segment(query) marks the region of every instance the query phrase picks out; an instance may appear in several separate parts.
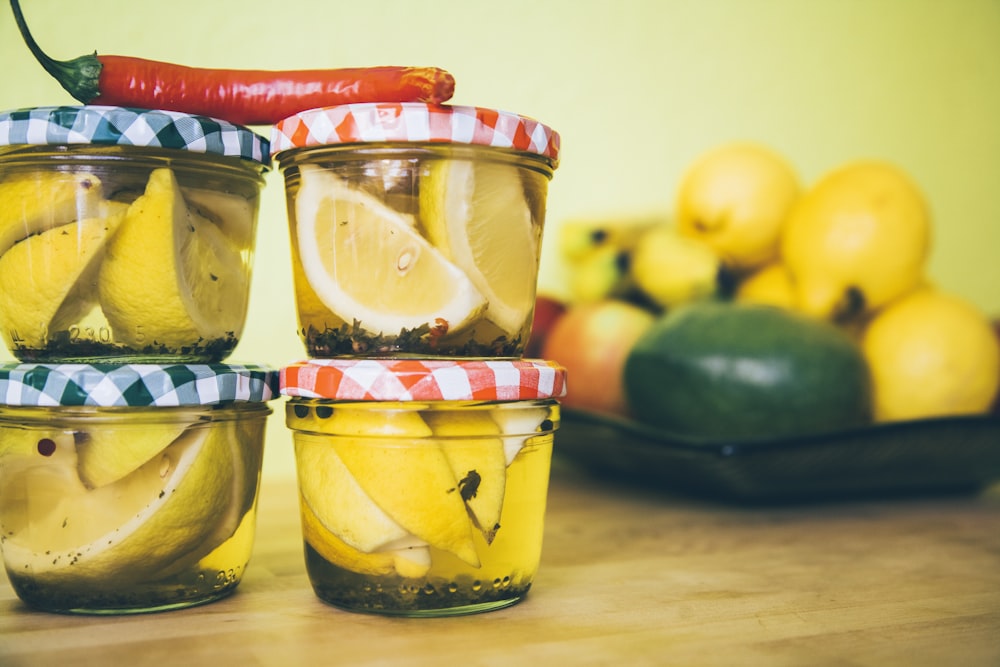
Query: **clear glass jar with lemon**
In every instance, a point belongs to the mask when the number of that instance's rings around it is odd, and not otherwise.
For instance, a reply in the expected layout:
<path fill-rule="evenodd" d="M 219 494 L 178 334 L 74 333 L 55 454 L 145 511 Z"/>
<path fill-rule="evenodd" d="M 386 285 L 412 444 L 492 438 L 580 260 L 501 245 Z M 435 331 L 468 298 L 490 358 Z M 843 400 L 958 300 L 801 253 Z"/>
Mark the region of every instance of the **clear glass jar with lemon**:
<path fill-rule="evenodd" d="M 282 369 L 281 391 L 287 395 L 286 424 L 293 430 L 306 568 L 316 596 L 331 605 L 357 612 L 405 616 L 446 616 L 495 610 L 517 603 L 527 595 L 539 565 L 554 431 L 560 426 L 557 398 L 565 392 L 565 371 L 554 364 L 536 361 L 378 360 L 329 359 L 304 362 Z"/>
<path fill-rule="evenodd" d="M 267 140 L 242 127 L 217 120 L 171 112 L 85 106 L 81 107 L 44 107 L 0 113 L 0 332 L 13 355 L 21 361 L 90 361 L 215 363 L 226 358 L 238 343 L 245 321 L 260 192 L 269 160 Z"/>
<path fill-rule="evenodd" d="M 549 128 L 524 116 L 481 108 L 404 103 L 343 106 L 302 112 L 275 125 L 270 150 L 284 175 L 300 336 L 310 357 L 367 356 L 520 357 L 531 329 L 548 183 L 558 162 L 559 136 Z"/>
<path fill-rule="evenodd" d="M 18 596 L 33 608 L 61 613 L 120 614 L 170 610 L 210 602 L 232 593 L 240 582 L 251 555 L 268 404 L 278 391 L 278 372 L 263 367 L 224 365 L 81 365 L 8 364 L 0 367 L 0 546 L 10 582 Z"/>

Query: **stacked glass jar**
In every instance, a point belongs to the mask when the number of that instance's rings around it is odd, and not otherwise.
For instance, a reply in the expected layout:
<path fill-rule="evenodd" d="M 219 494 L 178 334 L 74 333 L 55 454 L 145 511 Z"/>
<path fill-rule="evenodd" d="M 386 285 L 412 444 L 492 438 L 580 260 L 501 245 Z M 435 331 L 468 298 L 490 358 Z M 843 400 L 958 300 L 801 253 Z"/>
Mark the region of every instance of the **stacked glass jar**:
<path fill-rule="evenodd" d="M 287 396 L 286 417 L 295 445 L 307 571 L 317 596 L 330 604 L 355 611 L 414 616 L 462 614 L 505 607 L 522 599 L 531 585 L 539 564 L 553 434 L 559 423 L 558 399 L 565 391 L 565 371 L 553 363 L 522 358 L 531 328 L 548 183 L 558 162 L 559 135 L 533 119 L 492 109 L 410 103 L 348 105 L 307 111 L 281 121 L 273 129 L 270 149 L 284 176 L 300 337 L 310 358 L 282 369 L 281 390 Z"/>
<path fill-rule="evenodd" d="M 0 546 L 11 583 L 24 602 L 48 611 L 111 614 L 173 609 L 211 601 L 234 591 L 252 552 L 267 403 L 278 391 L 278 371 L 265 366 L 224 363 L 239 341 L 246 316 L 259 197 L 269 160 L 268 141 L 240 126 L 200 116 L 113 107 L 39 107 L 0 113 L 0 332 L 17 362 L 0 365 Z"/>

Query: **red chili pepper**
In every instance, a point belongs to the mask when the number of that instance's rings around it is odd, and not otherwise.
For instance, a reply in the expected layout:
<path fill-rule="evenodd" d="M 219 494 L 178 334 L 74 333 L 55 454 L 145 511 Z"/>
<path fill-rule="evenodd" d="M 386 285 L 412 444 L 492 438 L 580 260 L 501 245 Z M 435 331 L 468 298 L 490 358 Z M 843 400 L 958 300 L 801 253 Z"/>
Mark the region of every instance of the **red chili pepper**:
<path fill-rule="evenodd" d="M 95 53 L 66 61 L 56 61 L 43 52 L 30 34 L 17 0 L 10 0 L 16 22 L 28 47 L 39 62 L 73 97 L 82 103 L 167 110 L 208 116 L 244 125 L 271 124 L 305 109 L 359 102 L 428 102 L 440 105 L 454 94 L 455 79 L 448 71 L 432 67 L 371 67 L 277 71 L 197 68 L 125 56 L 99 56 Z"/>

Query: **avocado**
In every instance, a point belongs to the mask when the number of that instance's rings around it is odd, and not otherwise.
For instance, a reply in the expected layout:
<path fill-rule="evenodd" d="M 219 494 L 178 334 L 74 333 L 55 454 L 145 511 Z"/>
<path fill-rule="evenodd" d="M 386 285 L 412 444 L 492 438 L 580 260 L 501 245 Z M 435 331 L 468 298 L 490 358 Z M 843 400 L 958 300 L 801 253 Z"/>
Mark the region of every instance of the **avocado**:
<path fill-rule="evenodd" d="M 808 435 L 864 425 L 871 422 L 872 386 L 868 366 L 856 342 L 833 324 L 774 306 L 703 300 L 675 308 L 659 318 L 631 349 L 623 370 L 627 401 L 637 421 L 685 436 L 706 439 L 758 440 Z"/>

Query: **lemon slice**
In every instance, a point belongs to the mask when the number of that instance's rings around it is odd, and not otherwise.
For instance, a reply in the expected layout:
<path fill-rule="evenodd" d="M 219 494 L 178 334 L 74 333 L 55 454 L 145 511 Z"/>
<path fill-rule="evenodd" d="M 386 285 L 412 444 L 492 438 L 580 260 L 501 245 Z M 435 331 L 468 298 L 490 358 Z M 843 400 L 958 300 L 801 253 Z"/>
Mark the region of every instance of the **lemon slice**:
<path fill-rule="evenodd" d="M 542 425 L 549 417 L 549 409 L 544 407 L 507 409 L 501 407 L 491 411 L 491 417 L 499 425 L 500 431 L 504 434 L 503 439 L 506 464 L 510 465 L 527 441 L 542 430 Z"/>
<path fill-rule="evenodd" d="M 412 578 L 423 576 L 429 570 L 430 562 L 429 548 L 425 546 L 407 547 L 388 551 L 369 553 L 359 550 L 344 542 L 318 519 L 309 504 L 301 503 L 303 539 L 327 561 L 340 567 L 357 573 L 381 576 L 395 572 L 405 577 Z"/>
<path fill-rule="evenodd" d="M 18 448 L 21 453 L 37 452 L 33 456 L 8 457 L 0 484 L 5 558 L 8 568 L 32 573 L 39 581 L 56 586 L 65 581 L 76 587 L 89 583 L 101 587 L 125 585 L 139 580 L 155 580 L 182 561 L 193 562 L 219 545 L 211 539 L 219 530 L 219 516 L 226 514 L 233 501 L 232 429 L 193 428 L 156 456 L 119 481 L 89 491 L 77 475 L 78 460 L 72 432 L 9 429 L 4 437 L 29 441 Z"/>
<path fill-rule="evenodd" d="M 299 486 L 303 501 L 326 529 L 350 547 L 364 553 L 370 553 L 406 538 L 411 534 L 390 517 L 362 488 L 341 459 L 335 447 L 331 447 L 328 438 L 299 433 L 295 442 L 297 466 L 300 471 Z"/>
<path fill-rule="evenodd" d="M 364 493 L 396 523 L 408 533 L 431 546 L 451 553 L 472 566 L 479 567 L 480 563 L 473 541 L 472 528 L 457 479 L 441 447 L 428 438 L 433 433 L 418 413 L 410 411 L 369 410 L 344 408 L 336 410 L 329 420 L 329 428 L 336 433 L 347 433 L 354 429 L 365 429 L 364 434 L 357 437 L 341 436 L 332 441 L 332 447 Z"/>
<path fill-rule="evenodd" d="M 181 435 L 187 426 L 186 424 L 156 424 L 140 423 L 134 428 L 103 428 L 78 434 L 78 473 L 82 482 L 89 488 L 97 488 L 121 479 L 162 451 Z"/>
<path fill-rule="evenodd" d="M 485 317 L 507 332 L 520 331 L 534 304 L 540 248 L 539 242 L 540 228 L 534 224 L 530 207 L 518 170 L 509 165 L 459 160 L 440 160 L 433 163 L 420 185 L 420 210 L 428 239 L 469 276 L 475 286 L 486 298 L 489 304 Z"/>
<path fill-rule="evenodd" d="M 163 167 L 151 173 L 145 192 L 130 207 L 117 233 L 108 246 L 108 254 L 99 276 L 100 303 L 117 339 L 138 349 L 152 344 L 174 349 L 187 347 L 198 341 L 208 342 L 240 335 L 244 323 L 248 285 L 242 255 L 217 226 L 188 208 L 172 171 Z"/>
<path fill-rule="evenodd" d="M 298 253 L 305 276 L 317 296 L 329 310 L 349 324 L 357 320 L 359 327 L 373 334 L 392 334 L 446 321 L 449 332 L 459 331 L 479 317 L 486 305 L 484 298 L 463 271 L 450 262 L 409 224 L 409 219 L 371 196 L 346 184 L 335 176 L 317 168 L 302 167 L 295 207 Z"/>
<path fill-rule="evenodd" d="M 443 412 L 430 410 L 423 413 L 424 419 L 433 431 L 458 482 L 460 494 L 477 529 L 481 531 L 487 544 L 492 543 L 499 529 L 506 484 L 506 460 L 503 440 L 499 436 L 500 428 L 487 412 Z"/>
<path fill-rule="evenodd" d="M 190 206 L 196 209 L 197 213 L 213 222 L 236 248 L 252 248 L 256 226 L 256 208 L 254 202 L 241 195 L 209 189 L 195 188 L 186 188 L 185 199 Z"/>
<path fill-rule="evenodd" d="M 103 200 L 102 185 L 100 179 L 93 175 L 84 173 L 37 172 L 10 177 L 0 182 L 0 256 L 17 242 L 39 232 L 76 221 L 97 217 Z"/>
<path fill-rule="evenodd" d="M 108 241 L 123 219 L 124 205 L 108 204 L 108 217 L 94 218 L 53 228 L 18 242 L 0 257 L 0 323 L 7 337 L 21 347 L 42 348 L 46 346 L 49 335 L 62 330 L 79 320 L 97 301 L 94 284 Z"/>

